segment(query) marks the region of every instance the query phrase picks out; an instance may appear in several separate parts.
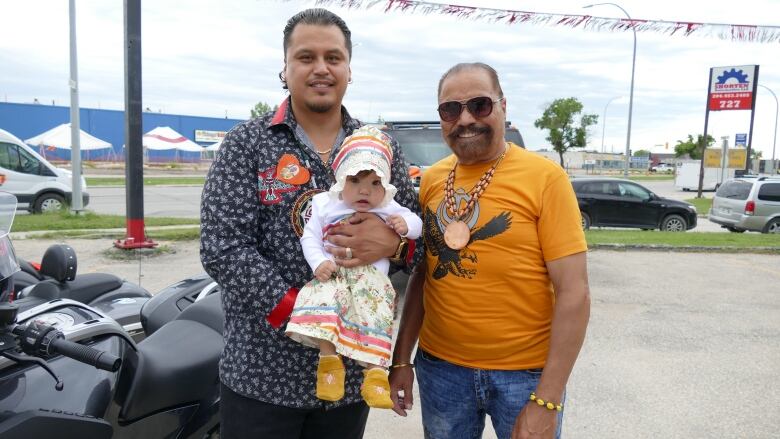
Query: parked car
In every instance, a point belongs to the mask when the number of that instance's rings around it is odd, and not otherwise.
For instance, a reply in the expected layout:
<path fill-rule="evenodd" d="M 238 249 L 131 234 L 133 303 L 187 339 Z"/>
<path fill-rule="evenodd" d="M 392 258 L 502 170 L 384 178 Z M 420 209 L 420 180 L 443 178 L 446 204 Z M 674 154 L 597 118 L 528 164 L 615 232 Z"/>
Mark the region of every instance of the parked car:
<path fill-rule="evenodd" d="M 592 227 L 621 227 L 647 229 L 659 229 L 663 231 L 683 232 L 695 228 L 697 224 L 697 214 L 695 206 L 685 202 L 660 197 L 641 185 L 629 180 L 613 178 L 574 178 L 572 182 L 578 201 L 582 219 L 583 230 Z"/>
<path fill-rule="evenodd" d="M 650 168 L 650 172 L 670 173 L 674 172 L 675 168 L 674 165 L 669 164 L 665 163 L 659 163 L 659 164 Z"/>
<path fill-rule="evenodd" d="M 419 187 L 420 179 L 423 171 L 438 161 L 448 156 L 452 153 L 442 137 L 440 121 L 403 121 L 393 122 L 385 121 L 383 125 L 377 125 L 380 129 L 388 134 L 398 142 L 410 167 L 410 175 L 415 187 Z M 516 144 L 521 147 L 525 148 L 524 142 L 519 130 L 506 121 L 505 139 Z"/>
<path fill-rule="evenodd" d="M 57 168 L 16 137 L 0 128 L 0 189 L 16 196 L 20 207 L 26 207 L 29 211 L 37 213 L 59 210 L 71 202 L 72 194 L 72 171 L 64 169 Z M 85 179 L 81 178 L 83 206 L 87 206 L 90 201 Z"/>
<path fill-rule="evenodd" d="M 755 231 L 763 233 L 780 233 L 780 177 L 751 177 L 745 176 L 725 181 L 717 190 L 708 216 L 709 220 L 723 227 L 732 232 L 740 233 L 746 231 Z"/>

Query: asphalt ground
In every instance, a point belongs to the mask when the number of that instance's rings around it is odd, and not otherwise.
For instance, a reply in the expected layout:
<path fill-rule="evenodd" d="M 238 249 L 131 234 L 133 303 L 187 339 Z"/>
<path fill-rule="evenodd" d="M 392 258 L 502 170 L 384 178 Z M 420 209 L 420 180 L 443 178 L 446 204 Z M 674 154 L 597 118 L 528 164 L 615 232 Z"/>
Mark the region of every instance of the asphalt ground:
<path fill-rule="evenodd" d="M 780 386 L 776 385 L 780 372 L 780 255 L 723 254 L 594 250 L 588 256 L 592 310 L 586 341 L 568 386 L 563 433 L 568 438 L 777 438 L 780 424 Z M 68 240 L 79 256 L 79 273 L 108 272 L 138 283 L 153 292 L 201 270 L 196 242 L 161 243 L 176 252 L 150 258 L 111 260 L 103 254 L 112 247 L 108 240 Z M 371 410 L 366 439 L 423 438 L 418 404 L 407 419 L 386 410 Z M 38 260 L 52 240 L 20 239 L 14 242 L 20 258 Z M 488 419 L 484 438 L 495 438 Z"/>

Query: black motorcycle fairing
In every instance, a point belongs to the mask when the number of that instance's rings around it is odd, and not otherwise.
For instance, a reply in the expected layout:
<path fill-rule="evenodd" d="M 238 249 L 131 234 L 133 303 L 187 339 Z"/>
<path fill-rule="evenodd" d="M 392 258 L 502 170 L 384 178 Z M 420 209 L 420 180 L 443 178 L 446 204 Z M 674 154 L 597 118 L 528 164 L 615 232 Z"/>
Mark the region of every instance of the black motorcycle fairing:
<path fill-rule="evenodd" d="M 88 365 L 74 361 L 64 356 L 58 356 L 47 360 L 51 368 L 64 382 L 63 391 L 56 391 L 54 380 L 41 368 L 34 365 L 16 365 L 3 369 L 0 381 L 0 395 L 14 395 L 13 399 L 8 397 L 0 399 L 0 425 L 18 423 L 12 419 L 25 413 L 42 408 L 54 413 L 58 411 L 65 413 L 77 413 L 100 418 L 104 417 L 117 386 L 118 373 L 100 370 Z M 115 335 L 99 336 L 89 344 L 92 347 L 123 358 L 128 352 L 134 352 L 128 341 Z M 30 435 L 30 438 L 43 436 Z M 0 437 L 5 438 L 1 433 Z"/>
<path fill-rule="evenodd" d="M 183 311 L 192 305 L 206 288 L 213 284 L 214 280 L 204 272 L 173 284 L 158 292 L 143 305 L 140 315 L 140 320 L 147 337 L 164 325 L 174 319 Z"/>
<path fill-rule="evenodd" d="M 215 294 L 206 297 L 197 302 L 197 306 L 190 306 L 184 309 L 176 319 L 179 320 L 190 320 L 198 322 L 207 326 L 222 335 L 224 330 L 224 314 L 221 309 L 221 294 Z"/>
<path fill-rule="evenodd" d="M 35 284 L 32 286 L 25 296 L 27 298 L 35 298 L 42 299 L 47 301 L 56 299 L 60 298 L 60 288 L 55 283 L 51 282 L 44 281 Z"/>
<path fill-rule="evenodd" d="M 21 270 L 17 272 L 13 275 L 13 285 L 17 293 L 23 289 L 29 286 L 44 280 L 44 278 L 36 268 L 32 264 L 25 260 L 22 259 L 18 261 Z"/>
<path fill-rule="evenodd" d="M 60 410 L 35 409 L 18 414 L 12 418 L 0 424 L 0 436 L 4 439 L 20 439 L 41 438 L 55 436 L 59 439 L 81 439 L 85 438 L 96 439 L 109 439 L 113 433 L 113 429 L 110 423 L 105 420 L 82 414 L 73 413 Z"/>
<path fill-rule="evenodd" d="M 41 281 L 44 277 L 39 277 L 24 269 L 18 272 L 13 275 L 13 287 L 17 294 L 24 289 Z M 24 261 L 20 261 L 21 266 L 25 264 Z"/>
<path fill-rule="evenodd" d="M 198 402 L 215 392 L 219 382 L 218 375 L 218 362 L 224 343 L 222 334 L 211 326 L 221 327 L 218 322 L 222 317 L 220 294 L 215 294 L 192 305 L 187 309 L 196 308 L 187 314 L 182 313 L 177 319 L 165 325 L 138 345 L 138 361 L 133 380 L 128 389 L 118 418 L 123 422 L 130 422 L 161 410 L 168 409 L 185 403 Z"/>
<path fill-rule="evenodd" d="M 131 423 L 121 423 L 114 426 L 115 433 L 112 439 L 165 438 L 188 439 L 204 439 L 205 435 L 195 435 L 187 434 L 187 428 L 194 419 L 198 418 L 199 404 L 190 404 L 188 405 L 156 413 Z"/>
<path fill-rule="evenodd" d="M 15 300 L 13 303 L 19 307 L 19 312 L 20 314 L 31 309 L 50 301 L 50 299 L 43 298 L 39 297 L 31 297 L 27 296 L 20 299 Z"/>
<path fill-rule="evenodd" d="M 25 260 L 21 259 L 22 260 L 18 260 L 21 272 L 39 281 L 45 279 L 36 268 L 29 262 Z M 20 273 L 15 273 L 18 274 Z"/>

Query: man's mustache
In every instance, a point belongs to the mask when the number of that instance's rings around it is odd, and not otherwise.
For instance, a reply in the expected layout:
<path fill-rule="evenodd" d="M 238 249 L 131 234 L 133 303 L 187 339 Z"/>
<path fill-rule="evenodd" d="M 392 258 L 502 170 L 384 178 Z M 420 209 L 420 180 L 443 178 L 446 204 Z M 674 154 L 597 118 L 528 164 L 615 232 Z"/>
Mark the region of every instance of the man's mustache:
<path fill-rule="evenodd" d="M 474 123 L 466 126 L 459 126 L 454 129 L 449 133 L 448 137 L 452 139 L 458 139 L 456 138 L 465 132 L 472 132 L 478 134 L 486 134 L 491 132 L 490 126 L 481 124 Z"/>

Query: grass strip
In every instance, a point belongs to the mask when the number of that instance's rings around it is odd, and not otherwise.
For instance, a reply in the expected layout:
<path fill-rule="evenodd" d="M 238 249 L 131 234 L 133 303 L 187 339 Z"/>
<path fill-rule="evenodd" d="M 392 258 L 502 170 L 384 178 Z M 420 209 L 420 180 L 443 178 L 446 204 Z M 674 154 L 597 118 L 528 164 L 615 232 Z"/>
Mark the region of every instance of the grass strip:
<path fill-rule="evenodd" d="M 661 174 L 659 175 L 641 175 L 629 176 L 628 180 L 637 181 L 669 181 L 674 180 L 674 174 Z M 618 177 L 621 178 L 623 177 Z"/>
<path fill-rule="evenodd" d="M 717 248 L 715 247 L 742 249 L 758 248 L 763 249 L 780 249 L 780 235 L 775 235 L 752 233 L 739 234 L 716 232 L 681 232 L 642 231 L 588 230 L 586 234 L 586 239 L 589 245 L 657 246 L 703 248 Z"/>
<path fill-rule="evenodd" d="M 118 215 L 103 215 L 87 211 L 79 215 L 74 214 L 64 210 L 60 212 L 32 215 L 16 215 L 12 229 L 13 232 L 41 231 L 86 229 L 101 229 L 126 228 L 126 217 Z M 144 219 L 146 226 L 165 226 L 199 224 L 199 219 L 195 218 L 150 217 Z"/>
<path fill-rule="evenodd" d="M 707 198 L 701 197 L 703 198 L 696 198 L 686 199 L 685 201 L 695 206 L 699 215 L 706 215 L 709 211 L 711 207 L 712 203 L 712 198 Z"/>
<path fill-rule="evenodd" d="M 36 233 L 30 238 L 41 239 L 60 239 L 67 238 L 90 239 L 101 239 L 120 240 L 125 238 L 125 233 L 120 233 L 100 231 L 76 230 L 63 230 L 65 231 Z M 188 227 L 190 228 L 175 228 L 160 230 L 155 230 L 147 231 L 147 236 L 154 241 L 186 241 L 199 239 L 200 228 Z"/>

